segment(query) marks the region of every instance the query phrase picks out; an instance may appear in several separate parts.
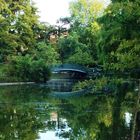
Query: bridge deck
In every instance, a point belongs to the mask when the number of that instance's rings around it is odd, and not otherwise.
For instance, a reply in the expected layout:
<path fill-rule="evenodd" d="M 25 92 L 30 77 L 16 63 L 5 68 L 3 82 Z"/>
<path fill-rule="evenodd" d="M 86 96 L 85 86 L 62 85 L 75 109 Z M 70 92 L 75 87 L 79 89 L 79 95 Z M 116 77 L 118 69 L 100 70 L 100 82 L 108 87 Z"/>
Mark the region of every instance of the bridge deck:
<path fill-rule="evenodd" d="M 60 64 L 62 65 L 58 65 L 51 68 L 53 69 L 51 69 L 53 73 L 54 72 L 55 74 L 55 72 L 66 71 L 71 71 L 84 73 L 88 73 L 88 69 L 86 67 L 76 64 Z"/>

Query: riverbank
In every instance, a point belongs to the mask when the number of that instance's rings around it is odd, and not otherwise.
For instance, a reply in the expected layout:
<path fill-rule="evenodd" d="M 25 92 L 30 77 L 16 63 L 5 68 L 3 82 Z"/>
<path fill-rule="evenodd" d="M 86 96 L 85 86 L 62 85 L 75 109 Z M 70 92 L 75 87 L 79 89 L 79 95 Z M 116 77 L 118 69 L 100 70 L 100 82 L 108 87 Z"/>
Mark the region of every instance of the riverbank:
<path fill-rule="evenodd" d="M 0 83 L 0 86 L 4 86 L 17 85 L 24 85 L 35 84 L 35 82 L 14 82 L 8 83 L 9 82 L 5 83 Z"/>

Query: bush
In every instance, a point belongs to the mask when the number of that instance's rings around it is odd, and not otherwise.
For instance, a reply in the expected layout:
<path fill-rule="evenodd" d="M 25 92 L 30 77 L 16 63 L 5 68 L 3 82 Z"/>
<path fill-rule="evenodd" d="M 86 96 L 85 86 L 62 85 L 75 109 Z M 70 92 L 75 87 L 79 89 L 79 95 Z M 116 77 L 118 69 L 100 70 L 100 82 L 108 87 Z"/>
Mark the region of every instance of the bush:
<path fill-rule="evenodd" d="M 45 42 L 40 42 L 36 44 L 35 49 L 30 53 L 32 54 L 27 54 L 23 56 L 23 55 L 9 56 L 8 60 L 9 64 L 9 66 L 7 70 L 7 75 L 12 77 L 16 77 L 22 81 L 30 81 L 41 82 L 45 82 L 49 79 L 50 75 L 50 71 L 49 68 L 50 66 L 58 63 L 59 61 L 59 55 L 55 49 L 50 45 L 46 45 Z"/>
<path fill-rule="evenodd" d="M 49 79 L 50 75 L 50 71 L 47 65 L 47 63 L 46 65 L 43 59 L 36 60 L 32 60 L 34 59 L 30 56 L 28 55 L 25 56 L 20 56 L 12 57 L 10 61 L 10 65 L 8 71 L 8 75 L 11 76 L 19 78 L 23 80 L 24 81 L 28 81 L 41 82 L 45 82 Z"/>
<path fill-rule="evenodd" d="M 33 61 L 31 64 L 30 69 L 31 77 L 30 75 L 31 80 L 35 81 L 36 82 L 44 82 L 44 83 L 48 80 L 49 80 L 51 74 L 50 70 L 43 60 L 39 60 L 37 61 Z"/>

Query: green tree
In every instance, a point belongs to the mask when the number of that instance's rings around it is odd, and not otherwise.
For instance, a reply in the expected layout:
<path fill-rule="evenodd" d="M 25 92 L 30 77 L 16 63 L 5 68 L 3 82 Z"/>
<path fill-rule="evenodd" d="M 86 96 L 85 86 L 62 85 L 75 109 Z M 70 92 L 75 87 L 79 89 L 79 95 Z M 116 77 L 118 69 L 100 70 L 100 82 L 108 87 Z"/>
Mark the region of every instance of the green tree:
<path fill-rule="evenodd" d="M 80 48 L 76 48 L 74 54 L 73 54 L 65 61 L 68 63 L 74 63 L 83 65 L 87 66 L 91 66 L 92 65 L 96 63 L 94 62 L 92 57 L 93 56 L 91 56 L 89 51 L 87 50 L 83 50 Z"/>
<path fill-rule="evenodd" d="M 140 52 L 139 54 L 140 49 L 140 45 L 139 38 L 140 34 L 139 31 L 140 27 L 139 25 L 140 9 L 139 2 L 137 1 L 129 2 L 123 1 L 121 2 L 115 2 L 111 4 L 110 5 L 106 10 L 104 16 L 99 19 L 99 20 L 102 25 L 99 33 L 98 36 L 99 37 L 97 43 L 98 53 L 98 57 L 101 62 L 106 66 L 106 68 L 118 70 L 124 70 L 138 68 L 140 67 Z"/>
<path fill-rule="evenodd" d="M 39 59 L 43 59 L 45 63 L 49 66 L 57 64 L 59 61 L 60 63 L 59 56 L 58 52 L 57 52 L 55 47 L 51 45 L 48 45 L 44 42 L 39 42 L 38 44 L 37 42 L 36 49 L 35 48 L 33 52 L 34 56 L 33 54 L 34 59 L 39 60 Z"/>
<path fill-rule="evenodd" d="M 73 21 L 82 26 L 86 26 L 90 23 L 94 21 L 95 19 L 103 14 L 103 11 L 105 6 L 98 0 L 93 0 L 95 1 L 89 0 L 79 0 L 77 1 L 71 2 L 70 5 L 70 9 L 71 15 L 73 19 Z"/>
<path fill-rule="evenodd" d="M 93 59 L 92 61 L 92 57 L 91 55 L 88 47 L 84 44 L 79 42 L 78 39 L 79 38 L 77 34 L 73 32 L 74 33 L 72 33 L 66 38 L 60 38 L 58 41 L 58 50 L 60 53 L 61 61 L 65 63 L 75 63 L 85 65 L 90 65 L 94 63 Z"/>
<path fill-rule="evenodd" d="M 19 80 L 30 81 L 41 82 L 45 82 L 49 79 L 50 75 L 50 66 L 53 65 L 57 64 L 59 61 L 59 55 L 52 46 L 46 45 L 45 42 L 39 42 L 34 50 L 35 51 L 32 51 L 31 55 L 28 54 L 24 56 L 20 55 L 16 56 L 13 56 L 9 57 L 9 67 L 7 71 L 8 71 L 8 75 L 12 75 L 20 78 L 19 79 Z"/>
<path fill-rule="evenodd" d="M 34 48 L 35 40 L 35 34 L 33 31 L 34 27 L 38 24 L 38 17 L 36 14 L 36 9 L 30 1 L 31 0 L 12 1 L 11 0 L 5 1 L 1 0 L 0 3 L 0 26 L 3 28 L 0 28 L 0 47 L 1 47 L 0 51 L 1 61 L 7 61 L 7 56 L 10 55 L 16 55 L 20 53 L 20 54 L 24 55 L 28 53 Z"/>
<path fill-rule="evenodd" d="M 85 44 L 90 52 L 91 56 L 92 54 L 93 61 L 97 61 L 97 54 L 96 45 L 96 41 L 98 38 L 96 36 L 97 33 L 100 28 L 100 26 L 97 21 L 97 19 L 103 15 L 103 12 L 106 6 L 107 5 L 103 5 L 105 4 L 97 0 L 93 1 L 89 0 L 79 0 L 74 2 L 73 1 L 70 5 L 71 19 L 71 30 L 72 32 L 76 32 L 79 37 L 78 40 L 80 43 Z M 88 54 L 88 51 L 87 52 Z"/>

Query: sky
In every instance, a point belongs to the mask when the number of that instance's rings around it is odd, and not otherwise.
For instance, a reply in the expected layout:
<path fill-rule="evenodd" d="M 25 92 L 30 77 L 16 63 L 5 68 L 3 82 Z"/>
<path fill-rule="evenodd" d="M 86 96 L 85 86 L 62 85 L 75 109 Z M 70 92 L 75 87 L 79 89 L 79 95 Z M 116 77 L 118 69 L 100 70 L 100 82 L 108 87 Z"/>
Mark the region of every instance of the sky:
<path fill-rule="evenodd" d="M 69 3 L 73 1 L 76 1 L 74 0 L 33 0 L 33 2 L 35 2 L 39 12 L 38 14 L 40 17 L 40 21 L 43 22 L 47 22 L 51 24 L 52 25 L 56 25 L 56 22 L 59 18 L 68 16 L 70 15 L 69 12 Z M 107 6 L 110 2 L 110 0 L 98 0 L 102 2 Z"/>
<path fill-rule="evenodd" d="M 58 18 L 59 19 L 60 17 L 64 17 L 69 16 L 69 2 L 73 1 L 75 0 L 32 0 L 36 3 L 36 7 L 37 7 L 39 12 L 38 14 L 40 17 L 40 21 L 43 22 L 47 22 L 53 25 L 55 25 Z"/>

